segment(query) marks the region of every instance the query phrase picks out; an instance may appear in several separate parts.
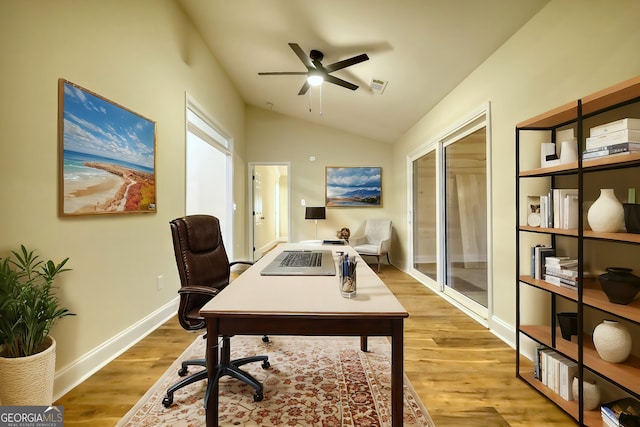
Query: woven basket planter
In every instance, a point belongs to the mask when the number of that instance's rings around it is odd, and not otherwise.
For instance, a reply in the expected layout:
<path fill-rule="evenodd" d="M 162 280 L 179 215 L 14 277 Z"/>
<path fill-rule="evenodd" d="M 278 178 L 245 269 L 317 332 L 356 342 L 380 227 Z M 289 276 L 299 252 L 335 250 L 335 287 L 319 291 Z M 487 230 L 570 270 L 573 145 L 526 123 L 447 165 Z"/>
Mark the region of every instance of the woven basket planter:
<path fill-rule="evenodd" d="M 49 347 L 41 352 L 27 357 L 9 358 L 0 357 L 0 406 L 23 406 L 27 405 L 42 406 L 50 406 L 53 401 L 53 390 L 55 371 L 56 343 L 52 336 L 48 336 L 45 341 L 50 343 Z"/>

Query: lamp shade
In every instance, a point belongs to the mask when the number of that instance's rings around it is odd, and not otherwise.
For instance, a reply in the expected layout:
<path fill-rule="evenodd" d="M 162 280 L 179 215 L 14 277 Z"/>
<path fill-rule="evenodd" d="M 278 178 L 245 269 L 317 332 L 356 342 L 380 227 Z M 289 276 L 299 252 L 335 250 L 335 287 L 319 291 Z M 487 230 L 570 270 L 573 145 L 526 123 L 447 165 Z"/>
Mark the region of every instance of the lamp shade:
<path fill-rule="evenodd" d="M 326 217 L 325 207 L 324 206 L 322 207 L 306 207 L 305 212 L 305 219 L 317 220 L 320 219 L 324 220 Z"/>

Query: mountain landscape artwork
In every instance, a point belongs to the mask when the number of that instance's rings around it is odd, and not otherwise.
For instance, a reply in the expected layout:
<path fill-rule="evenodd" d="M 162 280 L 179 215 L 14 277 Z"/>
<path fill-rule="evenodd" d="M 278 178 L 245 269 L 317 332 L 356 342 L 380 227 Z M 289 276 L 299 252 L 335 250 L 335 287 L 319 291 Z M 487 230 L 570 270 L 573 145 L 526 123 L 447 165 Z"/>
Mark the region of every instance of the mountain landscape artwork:
<path fill-rule="evenodd" d="M 374 207 L 381 207 L 381 167 L 326 167 L 326 207 L 361 207 L 365 206 Z"/>

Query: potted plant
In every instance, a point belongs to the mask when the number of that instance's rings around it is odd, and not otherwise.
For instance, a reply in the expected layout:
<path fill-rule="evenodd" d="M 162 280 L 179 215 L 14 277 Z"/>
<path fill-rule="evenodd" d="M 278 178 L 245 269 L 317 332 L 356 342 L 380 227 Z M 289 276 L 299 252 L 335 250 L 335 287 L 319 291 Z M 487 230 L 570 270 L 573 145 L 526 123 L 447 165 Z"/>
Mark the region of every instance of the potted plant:
<path fill-rule="evenodd" d="M 69 258 L 57 263 L 51 260 L 41 261 L 38 255 L 21 245 L 20 251 L 12 251 L 8 257 L 0 260 L 0 381 L 3 385 L 0 389 L 0 405 L 51 405 L 53 397 L 53 382 L 55 371 L 55 340 L 49 335 L 49 331 L 59 318 L 75 314 L 60 306 L 60 302 L 55 293 L 54 280 L 58 275 L 69 270 L 64 267 Z"/>

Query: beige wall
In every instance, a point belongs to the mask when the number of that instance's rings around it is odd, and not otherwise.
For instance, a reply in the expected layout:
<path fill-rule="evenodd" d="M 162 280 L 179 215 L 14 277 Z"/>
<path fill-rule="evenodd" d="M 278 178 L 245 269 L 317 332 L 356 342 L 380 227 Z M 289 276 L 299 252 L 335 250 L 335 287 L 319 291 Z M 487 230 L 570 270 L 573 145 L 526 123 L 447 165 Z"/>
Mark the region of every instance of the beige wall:
<path fill-rule="evenodd" d="M 235 139 L 235 189 L 237 208 L 235 222 L 236 256 L 246 255 L 244 213 L 245 209 L 244 104 L 179 7 L 171 0 L 102 1 L 44 0 L 15 1 L 1 0 L 0 5 L 0 50 L 3 56 L 0 77 L 0 195 L 2 202 L 0 225 L 0 257 L 23 242 L 43 255 L 58 260 L 68 256 L 72 270 L 59 281 L 62 302 L 79 316 L 60 320 L 53 333 L 57 340 L 58 370 L 75 362 L 175 298 L 179 284 L 168 224 L 169 220 L 184 214 L 185 180 L 185 91 L 194 96 Z M 57 79 L 65 78 L 157 122 L 157 214 L 143 214 L 60 218 L 57 214 Z M 164 275 L 164 289 L 157 291 L 156 276 Z"/>
<path fill-rule="evenodd" d="M 352 234 L 363 227 L 364 219 L 390 217 L 392 211 L 391 204 L 393 198 L 389 191 L 392 180 L 391 145 L 372 140 L 285 116 L 278 113 L 249 106 L 247 110 L 247 161 L 252 162 L 290 162 L 291 188 L 291 232 L 290 241 L 314 239 L 315 229 L 314 221 L 304 221 L 304 208 L 301 204 L 301 199 L 305 199 L 307 206 L 325 206 L 325 167 L 330 166 L 382 166 L 383 196 L 383 206 L 379 208 L 327 208 L 327 220 L 318 222 L 318 239 L 335 238 L 337 230 L 345 226 L 351 228 Z M 316 156 L 316 161 L 310 161 L 309 156 Z"/>
<path fill-rule="evenodd" d="M 395 229 L 392 258 L 399 267 L 407 267 L 406 155 L 489 100 L 492 104 L 493 173 L 492 178 L 494 302 L 494 322 L 514 327 L 514 125 L 520 120 L 640 73 L 640 31 L 636 30 L 640 12 L 638 0 L 554 0 L 394 145 L 384 144 L 253 107 L 245 107 L 226 76 L 176 4 L 170 0 L 103 1 L 65 0 L 0 1 L 0 50 L 3 54 L 0 75 L 0 196 L 3 201 L 0 219 L 0 255 L 22 243 L 40 250 L 43 256 L 59 259 L 68 256 L 73 270 L 60 281 L 62 301 L 79 316 L 62 320 L 56 330 L 59 369 L 73 363 L 175 298 L 178 283 L 167 221 L 184 213 L 184 92 L 192 94 L 235 139 L 234 189 L 237 208 L 234 223 L 236 257 L 246 256 L 246 162 L 291 162 L 292 241 L 313 238 L 313 222 L 305 221 L 300 199 L 305 199 L 308 205 L 324 204 L 325 166 L 381 166 L 383 170 L 383 208 L 331 208 L 319 226 L 319 237 L 333 237 L 338 229 L 347 225 L 356 234 L 366 218 L 392 217 Z M 61 218 L 57 217 L 57 80 L 60 76 L 157 121 L 157 214 Z M 164 275 L 165 289 L 156 290 L 156 276 Z"/>
<path fill-rule="evenodd" d="M 640 74 L 640 33 L 637 29 L 637 23 L 640 18 L 640 3 L 636 0 L 620 0 L 613 2 L 598 0 L 554 0 L 539 13 L 398 141 L 394 145 L 393 181 L 390 185 L 396 189 L 393 200 L 395 225 L 399 235 L 407 236 L 406 188 L 406 157 L 408 153 L 445 131 L 487 101 L 491 101 L 492 153 L 492 166 L 493 254 L 493 317 L 490 325 L 504 333 L 515 326 L 515 202 L 514 198 L 515 186 L 515 124 L 529 117 Z M 400 239 L 394 251 L 398 265 L 406 268 L 411 260 L 399 258 L 408 253 L 404 239 Z"/>

